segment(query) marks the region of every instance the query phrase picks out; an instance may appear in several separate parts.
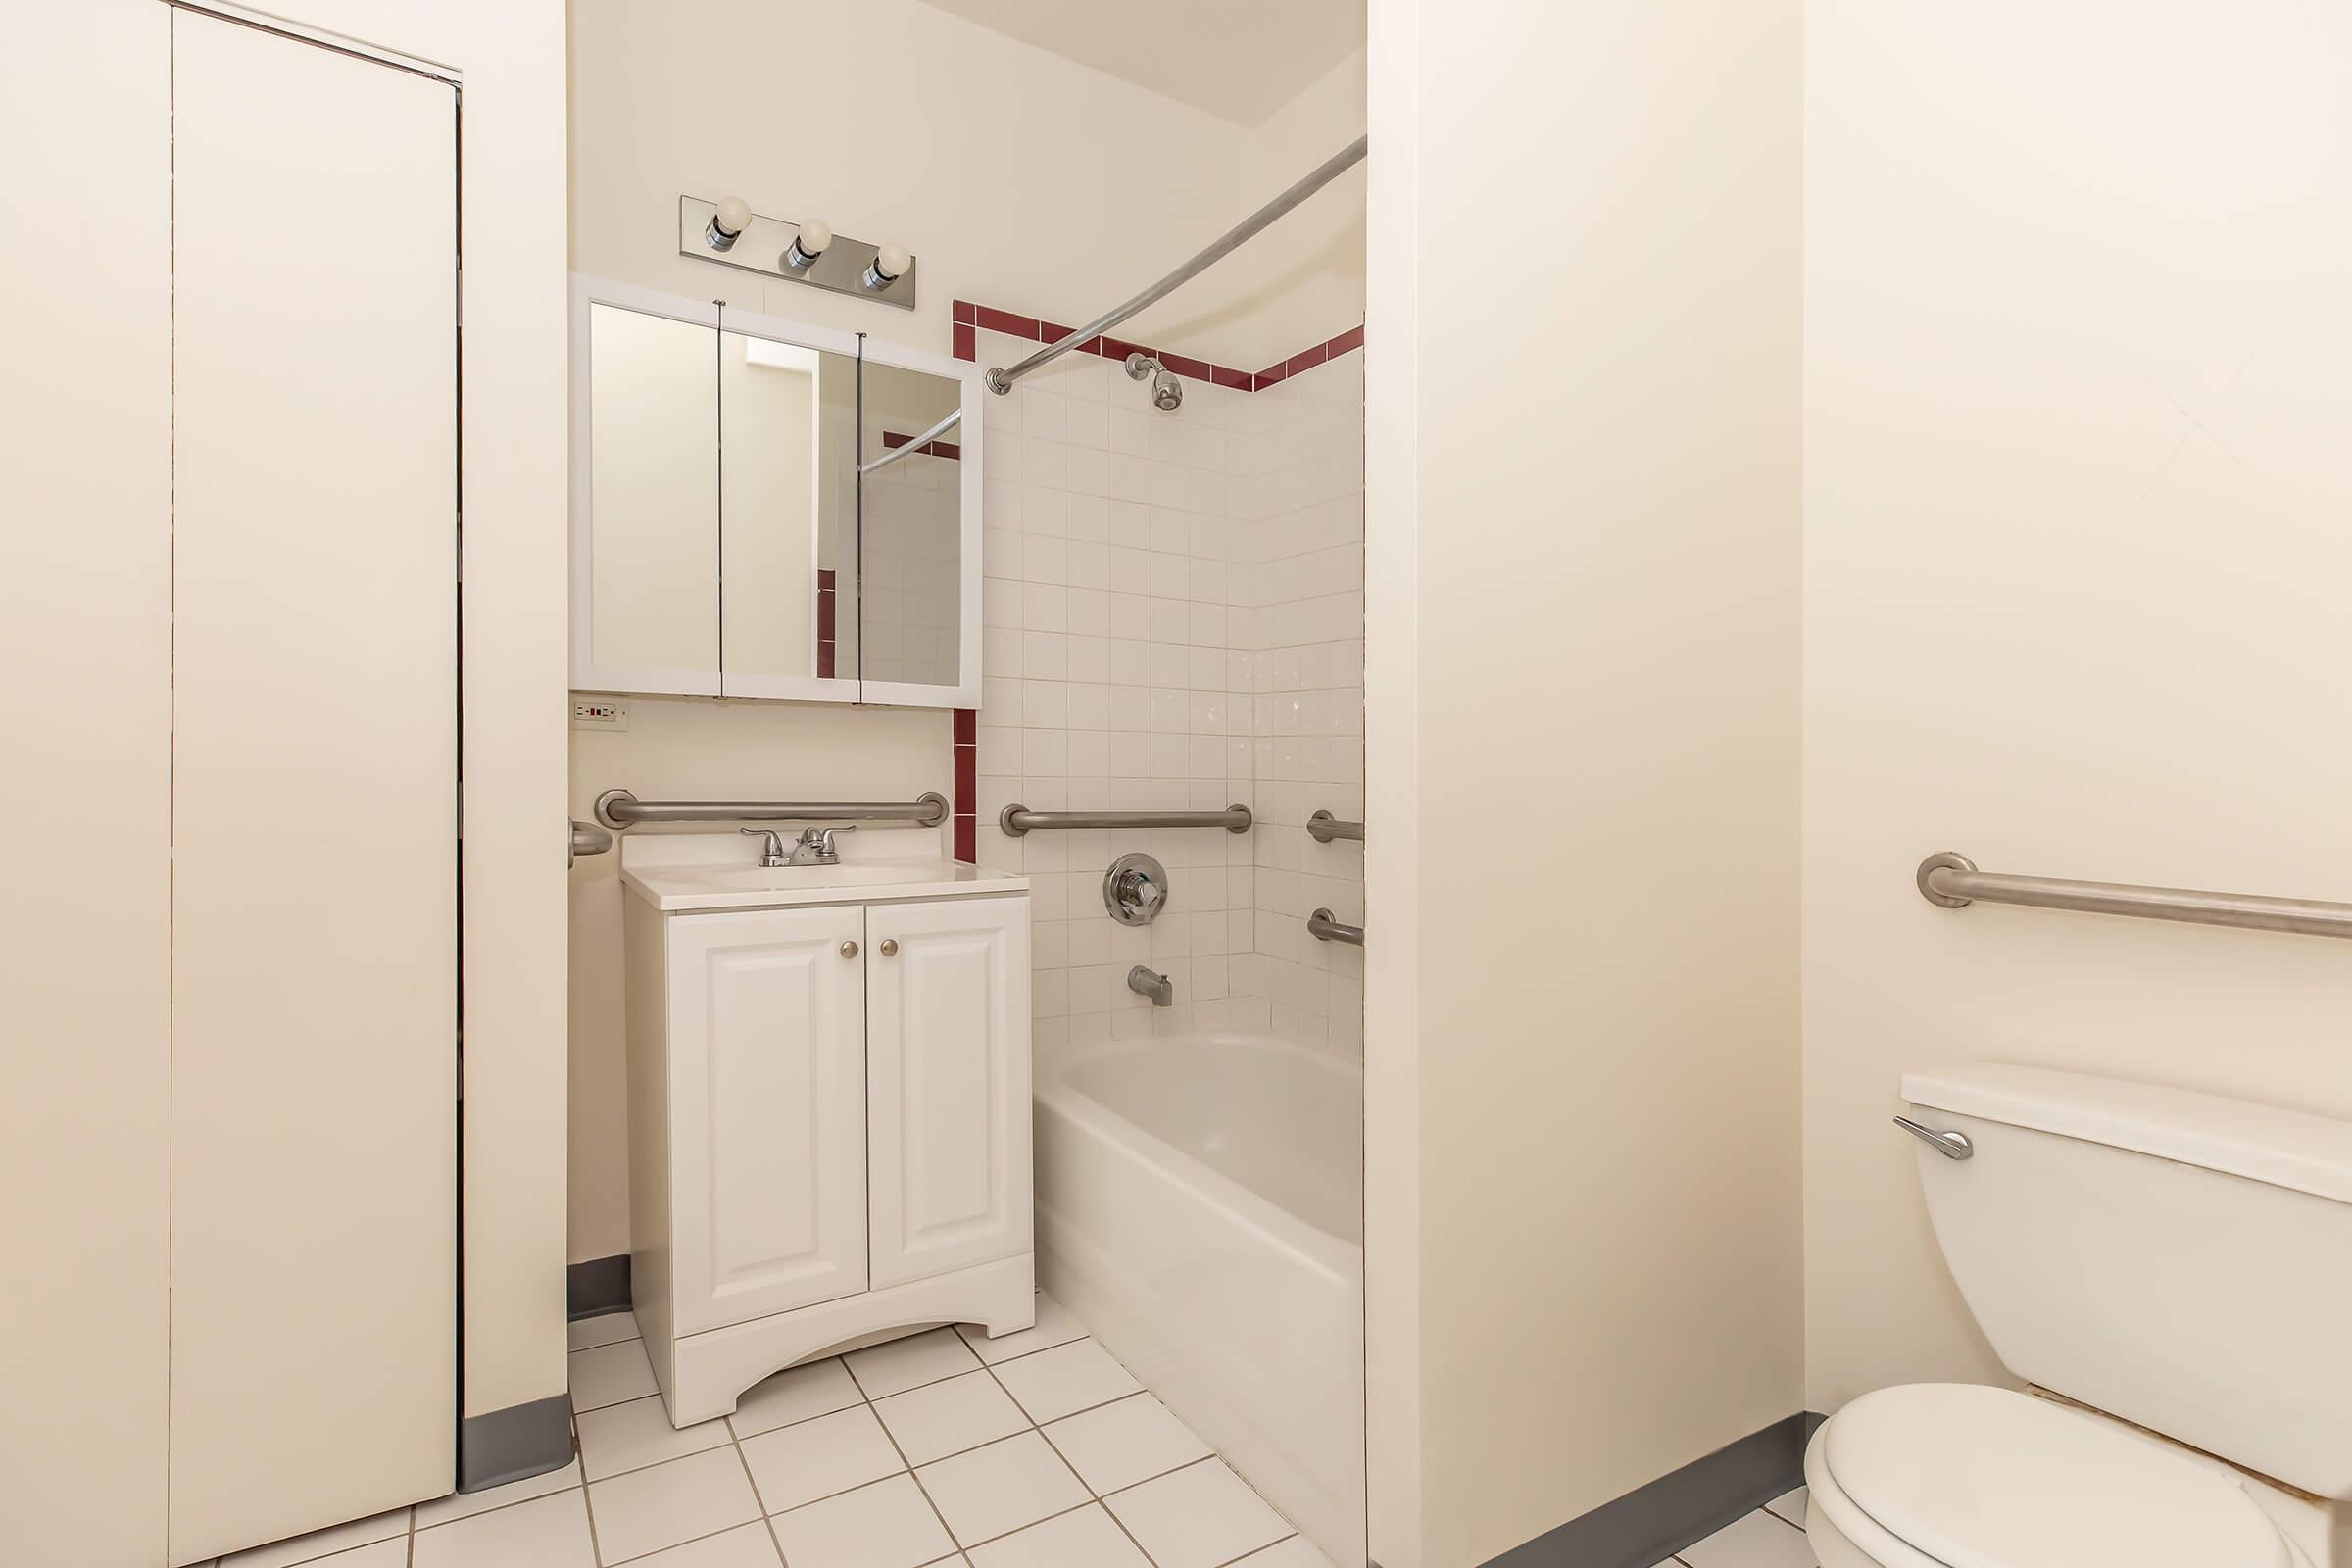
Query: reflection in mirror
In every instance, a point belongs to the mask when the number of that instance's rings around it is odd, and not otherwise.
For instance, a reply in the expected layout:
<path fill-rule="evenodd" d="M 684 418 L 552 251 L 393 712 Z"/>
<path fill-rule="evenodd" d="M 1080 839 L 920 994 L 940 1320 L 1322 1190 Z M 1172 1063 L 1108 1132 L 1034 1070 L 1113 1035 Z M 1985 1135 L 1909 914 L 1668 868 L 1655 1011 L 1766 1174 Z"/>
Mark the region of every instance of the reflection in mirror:
<path fill-rule="evenodd" d="M 716 391 L 713 369 L 715 333 L 705 326 L 599 303 L 590 307 L 593 664 L 659 682 L 666 672 L 703 672 L 711 679 L 718 667 Z"/>
<path fill-rule="evenodd" d="M 869 680 L 954 686 L 960 680 L 960 432 L 953 428 L 913 453 L 864 474 L 860 537 L 862 673 Z M 961 406 L 962 384 L 956 380 L 867 361 L 865 366 L 860 459 L 867 464 L 922 435 Z"/>
<path fill-rule="evenodd" d="M 725 690 L 731 695 L 780 695 L 759 689 L 763 678 L 857 677 L 858 670 L 853 616 L 841 612 L 855 580 L 857 364 L 853 358 L 724 331 L 719 341 L 721 616 Z"/>

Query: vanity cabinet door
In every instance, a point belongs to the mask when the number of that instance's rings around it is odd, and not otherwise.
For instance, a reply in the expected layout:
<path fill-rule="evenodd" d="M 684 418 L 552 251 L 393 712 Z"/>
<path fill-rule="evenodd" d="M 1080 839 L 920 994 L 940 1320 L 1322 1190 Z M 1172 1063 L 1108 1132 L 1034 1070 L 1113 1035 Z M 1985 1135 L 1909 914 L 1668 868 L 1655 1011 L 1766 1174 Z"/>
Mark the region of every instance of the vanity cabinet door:
<path fill-rule="evenodd" d="M 1011 898 L 872 906 L 867 910 L 868 1110 L 872 1284 L 880 1288 L 1029 1251 L 1033 1244 L 1030 1109 L 1030 900 Z"/>
<path fill-rule="evenodd" d="M 675 1333 L 697 1332 L 858 1293 L 867 1288 L 864 1036 L 866 1006 L 863 909 L 838 906 L 675 916 L 669 922 L 671 1200 Z"/>

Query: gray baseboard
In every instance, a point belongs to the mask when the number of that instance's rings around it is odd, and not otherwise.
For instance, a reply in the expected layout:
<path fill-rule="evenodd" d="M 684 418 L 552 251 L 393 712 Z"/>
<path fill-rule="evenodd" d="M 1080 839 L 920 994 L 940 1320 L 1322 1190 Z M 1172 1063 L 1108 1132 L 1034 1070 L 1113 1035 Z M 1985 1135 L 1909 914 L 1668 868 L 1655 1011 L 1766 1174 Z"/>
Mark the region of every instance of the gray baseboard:
<path fill-rule="evenodd" d="M 1485 1568 L 1649 1568 L 1801 1483 L 1804 1446 L 1823 1416 L 1805 1412 L 1783 1419 L 1493 1559 Z"/>
<path fill-rule="evenodd" d="M 631 1303 L 630 1259 L 626 1253 L 568 1264 L 567 1271 L 567 1317 L 573 1321 L 628 1309 Z"/>
<path fill-rule="evenodd" d="M 560 1395 L 463 1419 L 460 1430 L 458 1493 L 471 1493 L 559 1469 L 570 1462 L 572 1455 L 568 1396 Z"/>

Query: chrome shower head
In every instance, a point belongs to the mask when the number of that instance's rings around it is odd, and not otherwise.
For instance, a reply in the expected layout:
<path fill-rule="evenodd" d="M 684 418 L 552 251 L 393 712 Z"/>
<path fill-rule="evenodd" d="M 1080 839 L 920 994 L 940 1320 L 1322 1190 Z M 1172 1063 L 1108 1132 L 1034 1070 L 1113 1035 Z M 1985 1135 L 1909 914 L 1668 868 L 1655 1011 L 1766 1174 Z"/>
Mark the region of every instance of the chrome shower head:
<path fill-rule="evenodd" d="M 1124 367 L 1131 379 L 1142 380 L 1149 376 L 1152 381 L 1152 402 L 1156 408 L 1164 412 L 1172 412 L 1181 407 L 1184 399 L 1184 384 L 1156 359 L 1139 351 L 1129 355 Z"/>

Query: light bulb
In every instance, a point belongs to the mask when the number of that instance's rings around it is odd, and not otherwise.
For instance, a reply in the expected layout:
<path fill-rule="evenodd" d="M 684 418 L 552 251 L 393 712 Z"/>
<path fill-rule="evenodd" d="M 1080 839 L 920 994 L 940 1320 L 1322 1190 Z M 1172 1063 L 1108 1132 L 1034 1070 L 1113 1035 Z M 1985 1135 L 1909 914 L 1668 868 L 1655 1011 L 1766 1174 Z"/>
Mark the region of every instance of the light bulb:
<path fill-rule="evenodd" d="M 718 202 L 706 231 L 706 241 L 712 249 L 723 252 L 729 250 L 747 227 L 753 216 L 747 202 L 738 196 L 729 195 Z"/>
<path fill-rule="evenodd" d="M 888 288 L 906 272 L 913 263 L 910 253 L 903 247 L 895 244 L 884 244 L 879 248 L 876 256 L 866 270 L 863 282 L 869 290 L 880 291 Z"/>
<path fill-rule="evenodd" d="M 795 238 L 779 258 L 780 265 L 789 270 L 802 270 L 811 266 L 832 241 L 833 235 L 828 225 L 820 220 L 810 220 L 801 225 Z"/>

